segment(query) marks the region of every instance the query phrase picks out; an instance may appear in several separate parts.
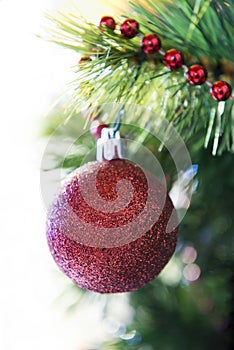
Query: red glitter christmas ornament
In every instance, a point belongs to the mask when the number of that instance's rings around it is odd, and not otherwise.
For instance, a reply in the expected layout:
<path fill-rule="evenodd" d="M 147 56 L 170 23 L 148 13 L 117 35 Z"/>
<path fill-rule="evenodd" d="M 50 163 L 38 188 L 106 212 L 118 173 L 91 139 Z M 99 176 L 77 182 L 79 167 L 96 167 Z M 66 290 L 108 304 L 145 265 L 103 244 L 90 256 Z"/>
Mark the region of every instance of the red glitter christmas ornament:
<path fill-rule="evenodd" d="M 168 68 L 171 70 L 177 69 L 181 67 L 183 64 L 183 57 L 180 51 L 179 51 L 175 49 L 171 49 L 167 51 L 164 57 L 164 61 L 163 61 L 167 68 Z"/>
<path fill-rule="evenodd" d="M 131 19 L 127 19 L 120 25 L 120 29 L 121 33 L 125 38 L 130 39 L 134 37 L 138 34 L 139 25 L 135 20 Z"/>
<path fill-rule="evenodd" d="M 225 101 L 231 96 L 232 90 L 231 86 L 226 82 L 224 81 L 216 81 L 212 86 L 210 90 L 210 92 L 213 98 L 217 101 Z"/>
<path fill-rule="evenodd" d="M 190 84 L 195 85 L 200 85 L 204 83 L 206 81 L 207 77 L 207 73 L 206 69 L 202 66 L 198 65 L 191 65 L 187 73 L 187 78 Z"/>
<path fill-rule="evenodd" d="M 103 16 L 100 21 L 99 27 L 100 26 L 102 28 L 106 27 L 105 26 L 109 28 L 110 29 L 114 30 L 116 26 L 115 20 L 112 17 L 108 16 Z"/>
<path fill-rule="evenodd" d="M 133 291 L 143 286 L 157 276 L 167 263 L 175 250 L 177 239 L 177 220 L 174 208 L 165 188 L 152 173 L 144 171 L 137 165 L 129 161 L 121 159 L 114 159 L 109 161 L 96 161 L 88 163 L 74 171 L 64 183 L 58 196 L 50 208 L 47 219 L 47 237 L 50 250 L 55 261 L 63 272 L 82 288 L 101 293 L 112 293 Z"/>
<path fill-rule="evenodd" d="M 152 54 L 156 52 L 160 49 L 161 45 L 160 39 L 155 35 L 153 34 L 147 34 L 149 35 L 145 35 L 142 41 L 141 46 L 143 51 L 147 54 Z"/>

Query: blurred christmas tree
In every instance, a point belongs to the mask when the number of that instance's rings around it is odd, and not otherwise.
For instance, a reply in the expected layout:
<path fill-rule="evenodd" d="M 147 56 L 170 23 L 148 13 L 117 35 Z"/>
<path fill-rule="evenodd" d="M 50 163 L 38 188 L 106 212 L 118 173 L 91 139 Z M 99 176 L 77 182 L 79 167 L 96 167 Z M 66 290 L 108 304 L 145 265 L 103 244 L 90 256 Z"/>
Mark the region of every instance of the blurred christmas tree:
<path fill-rule="evenodd" d="M 66 107 L 53 110 L 44 127 L 44 132 L 47 136 L 53 133 L 58 142 L 70 138 L 75 146 L 66 157 L 56 153 L 55 166 L 70 171 L 79 166 L 88 151 L 94 147 L 95 141 L 89 133 L 85 133 L 76 145 L 77 134 L 95 118 L 101 123 L 112 124 L 123 132 L 138 140 L 155 153 L 166 171 L 169 187 L 175 179 L 168 154 L 164 150 L 158 151 L 160 145 L 157 140 L 144 131 L 145 127 L 153 133 L 160 125 L 160 120 L 166 119 L 175 127 L 185 141 L 193 162 L 199 164 L 198 187 L 186 216 L 180 226 L 179 241 L 175 255 L 169 265 L 156 280 L 131 295 L 130 302 L 135 311 L 133 323 L 123 332 L 116 330 L 111 341 L 100 345 L 99 349 L 169 350 L 182 349 L 232 349 L 234 344 L 232 336 L 233 330 L 233 275 L 234 259 L 233 250 L 234 170 L 232 153 L 234 149 L 234 117 L 233 98 L 230 94 L 233 83 L 234 61 L 234 5 L 232 1 L 204 0 L 163 1 L 144 0 L 130 3 L 130 15 L 124 14 L 125 18 L 103 19 L 101 25 L 97 26 L 75 15 L 61 14 L 50 18 L 52 25 L 50 29 L 51 40 L 65 47 L 76 51 L 81 58 L 78 64 L 74 62 L 77 78 L 73 83 Z M 139 105 L 152 110 L 157 117 L 154 121 L 147 113 L 130 114 L 131 105 Z M 116 103 L 117 108 L 106 116 L 105 103 Z M 121 126 L 121 122 L 138 126 L 130 129 Z M 217 89 L 213 83 L 221 82 Z M 146 37 L 150 32 L 154 37 Z M 136 22 L 125 21 L 130 18 Z"/>

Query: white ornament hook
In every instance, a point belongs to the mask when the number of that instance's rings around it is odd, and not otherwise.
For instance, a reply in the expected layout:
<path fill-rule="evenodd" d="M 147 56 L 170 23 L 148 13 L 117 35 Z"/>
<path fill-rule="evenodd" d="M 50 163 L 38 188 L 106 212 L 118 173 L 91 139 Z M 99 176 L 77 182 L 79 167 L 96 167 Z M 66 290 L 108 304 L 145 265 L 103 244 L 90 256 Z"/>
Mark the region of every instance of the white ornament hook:
<path fill-rule="evenodd" d="M 121 140 L 119 131 L 116 131 L 112 128 L 103 128 L 101 132 L 101 136 L 97 141 L 97 148 L 96 157 L 97 161 L 110 160 L 118 158 L 121 159 L 123 158 L 122 149 L 122 142 Z"/>

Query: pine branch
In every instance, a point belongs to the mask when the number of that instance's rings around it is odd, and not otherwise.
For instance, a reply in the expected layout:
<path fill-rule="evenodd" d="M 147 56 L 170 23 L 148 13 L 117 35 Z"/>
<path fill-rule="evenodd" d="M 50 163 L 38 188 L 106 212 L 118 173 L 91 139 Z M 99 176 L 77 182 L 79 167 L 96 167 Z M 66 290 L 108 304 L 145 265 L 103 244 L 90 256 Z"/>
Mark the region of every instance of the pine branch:
<path fill-rule="evenodd" d="M 196 133 L 203 131 L 204 144 L 207 148 L 213 141 L 213 154 L 227 150 L 234 152 L 234 142 L 233 101 L 229 100 L 225 103 L 219 104 L 211 98 L 208 86 L 190 86 L 185 77 L 184 70 L 170 71 L 162 64 L 162 56 L 158 53 L 148 56 L 142 53 L 140 36 L 128 40 L 122 37 L 118 27 L 114 32 L 107 28 L 101 29 L 83 18 L 72 15 L 65 15 L 60 13 L 56 18 L 48 16 L 55 26 L 49 30 L 51 41 L 80 53 L 84 57 L 92 58 L 82 62 L 75 67 L 77 78 L 71 83 L 72 97 L 68 105 L 66 119 L 86 108 L 92 116 L 97 110 L 102 113 L 102 106 L 107 103 L 120 103 L 120 108 L 124 105 L 126 118 L 122 122 L 137 123 L 140 128 L 146 127 L 155 128 L 155 121 L 141 116 L 131 115 L 128 111 L 128 106 L 135 104 L 153 108 L 158 118 L 165 118 L 174 124 L 183 138 L 187 140 Z M 187 0 L 165 3 L 146 0 L 144 6 L 139 3 L 130 3 L 135 14 L 130 16 L 139 22 L 141 34 L 155 33 L 161 38 L 164 50 L 172 48 L 180 49 L 183 53 L 187 65 L 199 62 L 205 62 L 211 79 L 225 80 L 233 84 L 232 78 L 233 72 L 229 68 L 233 66 L 234 28 L 233 30 L 234 4 L 229 1 L 205 0 Z M 114 123 L 116 110 L 108 116 L 107 122 Z"/>
<path fill-rule="evenodd" d="M 233 57 L 234 38 L 233 31 L 234 6 L 232 1 L 202 0 L 187 0 L 168 2 L 156 2 L 152 0 L 147 1 L 151 9 L 150 11 L 146 10 L 143 6 L 137 3 L 130 3 L 137 14 L 136 18 L 144 29 L 150 32 L 154 31 L 163 38 L 165 39 L 165 47 L 169 48 L 173 45 L 185 52 L 193 54 L 194 59 L 202 60 L 203 56 L 207 56 L 215 62 L 219 62 L 219 60 L 225 58 L 232 61 Z"/>

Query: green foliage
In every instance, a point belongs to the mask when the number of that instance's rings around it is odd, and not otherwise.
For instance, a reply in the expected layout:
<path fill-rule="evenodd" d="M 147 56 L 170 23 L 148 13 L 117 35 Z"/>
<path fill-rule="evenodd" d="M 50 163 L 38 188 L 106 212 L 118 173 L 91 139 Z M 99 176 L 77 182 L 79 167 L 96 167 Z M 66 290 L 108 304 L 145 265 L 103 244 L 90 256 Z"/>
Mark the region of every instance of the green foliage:
<path fill-rule="evenodd" d="M 175 256 L 180 265 L 181 273 L 184 267 L 181 257 L 181 252 L 184 247 L 192 242 L 198 253 L 197 263 L 201 269 L 201 278 L 191 284 L 182 277 L 175 286 L 168 285 L 161 277 L 136 292 L 131 293 L 131 301 L 135 314 L 133 322 L 122 335 L 113 335 L 112 340 L 92 349 L 107 350 L 188 350 L 206 349 L 223 350 L 232 349 L 231 331 L 233 326 L 231 318 L 233 303 L 233 269 L 234 265 L 233 216 L 234 169 L 232 155 L 225 154 L 217 160 L 209 155 L 234 150 L 234 109 L 232 100 L 222 103 L 216 103 L 210 96 L 208 86 L 194 87 L 187 84 L 183 69 L 173 72 L 168 71 L 161 62 L 162 58 L 158 53 L 149 58 L 141 53 L 139 36 L 130 40 L 122 39 L 118 28 L 113 32 L 107 29 L 103 30 L 79 17 L 59 13 L 56 18 L 49 16 L 52 26 L 50 30 L 50 40 L 76 52 L 84 57 L 91 57 L 92 61 L 85 61 L 74 67 L 77 77 L 71 85 L 73 93 L 67 104 L 65 109 L 54 111 L 47 120 L 43 131 L 46 136 L 54 133 L 57 142 L 69 141 L 74 146 L 64 159 L 58 154 L 54 154 L 54 167 L 62 167 L 68 172 L 78 167 L 84 156 L 94 147 L 95 141 L 87 132 L 82 131 L 89 119 L 99 116 L 102 120 L 106 103 L 117 103 L 116 108 L 108 112 L 105 122 L 114 123 L 120 111 L 124 107 L 123 122 L 138 125 L 129 129 L 122 127 L 123 134 L 140 140 L 155 153 L 159 146 L 158 141 L 149 136 L 145 137 L 143 131 L 145 126 L 153 131 L 160 126 L 159 121 L 165 118 L 175 126 L 187 143 L 194 163 L 199 163 L 199 190 L 193 199 L 192 205 L 180 227 L 180 239 Z M 233 87 L 233 72 L 228 73 L 227 65 L 233 66 L 234 30 L 234 1 L 202 0 L 180 0 L 168 2 L 146 0 L 147 8 L 134 1 L 129 17 L 137 19 L 143 34 L 153 32 L 161 37 L 164 51 L 173 47 L 182 50 L 187 65 L 206 62 L 210 81 L 227 79 Z M 171 162 L 164 150 L 156 156 L 164 165 L 171 182 L 173 174 Z M 137 105 L 154 110 L 155 118 L 139 109 L 139 113 L 135 114 L 131 113 L 131 105 Z M 85 117 L 79 112 L 87 110 Z"/>
<path fill-rule="evenodd" d="M 138 36 L 128 41 L 120 35 L 119 26 L 114 32 L 107 28 L 101 29 L 83 18 L 70 14 L 59 13 L 56 17 L 47 16 L 53 24 L 49 30 L 50 40 L 67 48 L 74 50 L 83 57 L 91 57 L 91 60 L 84 61 L 74 67 L 77 77 L 71 85 L 73 93 L 66 110 L 66 118 L 85 109 L 93 116 L 97 115 L 97 111 L 102 115 L 102 106 L 106 103 L 121 103 L 122 107 L 128 104 L 146 106 L 154 110 L 158 118 L 165 118 L 174 124 L 183 138 L 187 140 L 196 133 L 202 131 L 201 136 L 205 147 L 213 140 L 213 154 L 234 150 L 234 116 L 233 99 L 223 103 L 218 103 L 211 98 L 208 85 L 198 86 L 190 86 L 186 79 L 184 69 L 170 72 L 162 63 L 162 56 L 158 53 L 147 56 L 141 51 L 141 38 Z M 189 0 L 166 2 L 146 0 L 147 8 L 136 2 L 131 3 L 133 13 L 129 16 L 135 18 L 140 24 L 141 34 L 156 33 L 162 40 L 163 51 L 172 48 L 180 49 L 183 53 L 187 65 L 206 62 L 210 80 L 228 80 L 233 86 L 233 76 L 226 73 L 226 66 L 233 65 L 234 29 L 233 23 L 234 13 L 234 3 L 230 1 L 204 0 Z M 131 122 L 143 128 L 147 125 L 154 129 L 154 121 L 136 118 L 132 115 Z M 122 122 L 129 123 L 129 116 L 126 112 Z M 108 122 L 115 122 L 116 116 L 112 115 L 108 117 Z M 117 19 L 120 24 L 122 19 Z"/>
<path fill-rule="evenodd" d="M 180 227 L 180 238 L 175 256 L 181 263 L 180 269 L 183 270 L 184 265 L 181 260 L 181 250 L 187 245 L 192 245 L 198 252 L 196 263 L 201 267 L 201 276 L 196 282 L 188 283 L 183 277 L 178 284 L 171 286 L 164 282 L 160 277 L 138 291 L 131 293 L 131 304 L 136 312 L 133 322 L 126 331 L 127 335 L 135 330 L 135 336 L 127 340 L 120 336 L 113 340 L 110 345 L 110 349 L 117 350 L 140 350 L 144 349 L 183 350 L 207 350 L 211 348 L 215 350 L 231 350 L 233 345 L 232 323 L 233 301 L 233 275 L 234 257 L 233 253 L 234 245 L 233 233 L 234 227 L 232 218 L 234 205 L 233 193 L 234 189 L 234 172 L 232 156 L 228 155 L 223 156 L 217 167 L 217 159 L 210 157 L 209 151 L 202 150 L 198 153 L 191 147 L 192 157 L 200 163 L 199 181 L 199 190 L 194 196 L 192 204 Z M 109 344 L 105 344 L 98 349 L 101 350 L 108 349 Z"/>
<path fill-rule="evenodd" d="M 186 216 L 180 226 L 178 247 L 175 256 L 181 275 L 185 266 L 182 260 L 182 249 L 188 245 L 194 247 L 199 255 L 196 261 L 201 270 L 201 277 L 195 282 L 190 283 L 181 276 L 173 286 L 160 276 L 154 281 L 137 291 L 132 293 L 130 299 L 135 315 L 132 323 L 120 334 L 109 334 L 110 341 L 91 348 L 97 350 L 151 350 L 158 349 L 179 350 L 196 349 L 207 350 L 211 348 L 215 350 L 231 350 L 231 312 L 233 305 L 232 287 L 231 282 L 233 278 L 234 257 L 233 253 L 234 245 L 233 234 L 234 230 L 233 219 L 234 197 L 234 178 L 233 155 L 226 154 L 218 159 L 210 156 L 210 149 L 206 151 L 198 147 L 200 135 L 194 135 L 188 143 L 189 150 L 194 163 L 199 163 L 199 187 L 193 198 L 192 204 Z M 80 165 L 80 160 L 94 147 L 94 138 L 87 132 L 82 132 L 82 122 L 77 123 L 77 117 L 75 114 L 67 123 L 55 128 L 55 134 L 56 142 L 66 142 L 62 136 L 66 135 L 74 146 L 60 166 L 69 172 Z M 173 165 L 167 151 L 157 152 L 157 158 L 163 166 L 166 175 L 173 183 Z M 75 286 L 77 297 L 72 305 L 69 305 L 68 311 L 78 312 L 80 304 L 90 299 L 90 292 L 85 292 Z M 144 145 L 156 154 L 160 142 L 149 134 L 143 140 Z M 124 126 L 123 133 L 131 139 L 136 139 L 142 135 L 142 129 Z M 108 323 L 108 316 L 105 311 L 102 318 Z M 110 299 L 107 295 L 105 302 L 107 306 Z M 83 117 L 79 116 L 80 122 Z M 76 137 L 81 134 L 80 139 Z"/>
<path fill-rule="evenodd" d="M 233 30 L 234 8 L 232 1 L 201 0 L 163 1 L 159 1 L 147 0 L 151 10 L 147 10 L 141 5 L 136 2 L 131 3 L 132 7 L 137 11 L 137 19 L 143 28 L 149 32 L 155 32 L 165 40 L 165 48 L 169 48 L 175 45 L 177 49 L 181 49 L 183 53 L 190 53 L 195 61 L 200 60 L 205 56 L 217 63 L 224 58 L 233 61 L 233 51 L 234 41 Z"/>

